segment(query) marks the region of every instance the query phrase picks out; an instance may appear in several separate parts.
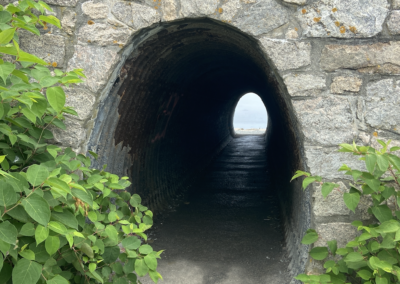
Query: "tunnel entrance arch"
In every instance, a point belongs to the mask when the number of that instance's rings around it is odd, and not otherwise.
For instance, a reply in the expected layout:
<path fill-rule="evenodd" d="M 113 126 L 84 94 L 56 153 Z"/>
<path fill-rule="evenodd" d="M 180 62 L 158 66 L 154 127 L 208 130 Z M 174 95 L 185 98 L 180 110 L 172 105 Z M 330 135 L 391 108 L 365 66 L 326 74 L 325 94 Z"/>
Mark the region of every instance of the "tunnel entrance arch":
<path fill-rule="evenodd" d="M 286 89 L 274 67 L 260 47 L 257 40 L 225 24 L 208 19 L 198 19 L 159 24 L 144 30 L 134 38 L 112 81 L 112 88 L 106 92 L 100 106 L 88 147 L 101 154 L 97 165 L 107 164 L 110 171 L 123 174 L 128 173 L 132 179 L 132 191 L 142 195 L 146 204 L 154 210 L 168 205 L 168 201 L 191 181 L 232 138 L 233 128 L 232 120 L 233 110 L 243 93 L 256 92 L 265 104 L 269 117 L 266 135 L 268 160 L 273 162 L 273 188 L 278 191 L 285 225 L 287 247 L 292 259 L 290 267 L 294 274 L 303 271 L 307 257 L 307 248 L 299 245 L 302 235 L 310 227 L 309 195 L 301 191 L 299 183 L 288 183 L 295 169 L 304 168 L 301 134 Z"/>

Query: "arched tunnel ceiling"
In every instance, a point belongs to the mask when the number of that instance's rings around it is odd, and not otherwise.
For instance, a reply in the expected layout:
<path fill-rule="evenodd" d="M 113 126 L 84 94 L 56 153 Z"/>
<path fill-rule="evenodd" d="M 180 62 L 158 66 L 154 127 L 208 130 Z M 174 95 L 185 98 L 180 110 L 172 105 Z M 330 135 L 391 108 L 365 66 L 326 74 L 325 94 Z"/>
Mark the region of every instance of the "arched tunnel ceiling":
<path fill-rule="evenodd" d="M 138 44 L 123 66 L 111 92 L 100 111 L 102 122 L 95 125 L 93 142 L 103 154 L 98 163 L 108 163 L 109 170 L 120 171 L 128 170 L 133 182 L 131 190 L 140 194 L 145 198 L 145 202 L 153 209 L 162 208 L 175 193 L 188 186 L 213 158 L 233 137 L 233 116 L 236 105 L 241 96 L 249 92 L 257 93 L 265 104 L 269 117 L 267 136 L 267 149 L 268 161 L 273 164 L 274 189 L 280 191 L 283 213 L 291 230 L 304 231 L 310 222 L 309 213 L 303 203 L 308 199 L 296 188 L 297 184 L 289 184 L 290 176 L 302 164 L 300 134 L 285 90 L 281 88 L 278 80 L 255 40 L 228 26 L 205 19 L 171 23 L 148 33 L 145 40 Z M 129 149 L 128 153 L 122 158 L 118 151 L 110 150 L 110 141 L 114 141 L 117 149 Z M 287 238 L 299 239 L 298 233 L 291 232 Z"/>

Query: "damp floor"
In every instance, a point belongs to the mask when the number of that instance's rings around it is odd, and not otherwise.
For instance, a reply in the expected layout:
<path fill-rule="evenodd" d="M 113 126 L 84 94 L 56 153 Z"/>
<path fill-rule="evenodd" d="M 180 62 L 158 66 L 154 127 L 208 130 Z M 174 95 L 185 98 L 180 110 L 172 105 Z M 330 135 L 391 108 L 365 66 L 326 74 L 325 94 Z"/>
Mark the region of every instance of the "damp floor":
<path fill-rule="evenodd" d="M 288 259 L 285 251 L 277 197 L 274 193 L 276 189 L 270 188 L 264 136 L 243 136 L 233 139 L 213 162 L 203 175 L 188 193 L 185 202 L 167 217 L 156 224 L 155 239 L 151 245 L 157 250 L 164 249 L 158 270 L 165 280 L 159 283 L 170 284 L 286 284 L 290 282 L 287 271 Z M 143 284 L 153 283 L 147 276 L 142 280 Z"/>

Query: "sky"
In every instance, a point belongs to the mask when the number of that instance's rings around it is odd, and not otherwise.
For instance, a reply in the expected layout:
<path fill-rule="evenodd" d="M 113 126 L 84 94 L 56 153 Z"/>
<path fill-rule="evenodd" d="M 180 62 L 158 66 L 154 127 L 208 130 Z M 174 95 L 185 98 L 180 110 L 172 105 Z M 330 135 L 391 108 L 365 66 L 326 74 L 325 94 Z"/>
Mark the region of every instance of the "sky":
<path fill-rule="evenodd" d="M 266 128 L 268 120 L 266 110 L 264 105 L 260 97 L 253 93 L 248 93 L 242 97 L 239 101 L 235 110 L 234 118 L 233 123 L 235 128 L 242 128 L 246 129 L 255 128 Z"/>

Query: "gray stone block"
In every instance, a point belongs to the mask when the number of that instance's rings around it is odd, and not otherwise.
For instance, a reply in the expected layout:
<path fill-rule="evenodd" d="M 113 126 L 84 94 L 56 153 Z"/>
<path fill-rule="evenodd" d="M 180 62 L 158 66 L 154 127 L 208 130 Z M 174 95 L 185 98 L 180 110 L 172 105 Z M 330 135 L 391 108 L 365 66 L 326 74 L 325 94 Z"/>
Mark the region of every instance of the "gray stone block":
<path fill-rule="evenodd" d="M 219 2 L 220 1 L 214 0 L 184 0 L 186 1 L 181 1 L 181 8 L 179 13 L 181 17 L 186 17 L 191 18 L 200 17 L 204 16 L 211 15 L 216 12 Z"/>
<path fill-rule="evenodd" d="M 343 198 L 343 194 L 349 191 L 347 187 L 341 182 L 337 182 L 340 186 L 339 191 L 335 189 L 325 198 L 323 196 L 321 192 L 321 186 L 315 186 L 315 190 L 313 194 L 314 201 L 313 206 L 313 211 L 316 217 L 321 217 L 344 216 L 348 216 L 350 213 L 350 211 L 345 204 Z"/>
<path fill-rule="evenodd" d="M 391 34 L 395 35 L 400 34 L 400 11 L 398 10 L 394 11 L 392 11 L 389 18 L 387 22 L 388 28 Z"/>
<path fill-rule="evenodd" d="M 371 37 L 382 31 L 382 26 L 389 10 L 389 3 L 385 0 L 366 0 L 362 1 L 356 0 L 348 0 L 344 1 L 338 0 L 322 0 L 298 9 L 297 16 L 303 29 L 303 35 L 310 37 L 337 37 L 341 38 L 362 37 Z"/>
<path fill-rule="evenodd" d="M 331 86 L 331 91 L 332 93 L 341 94 L 345 92 L 359 92 L 362 84 L 362 79 L 361 79 L 357 77 L 339 76 L 334 78 L 332 83 Z"/>
<path fill-rule="evenodd" d="M 90 25 L 85 25 L 79 30 L 78 37 L 78 41 L 82 43 L 95 43 L 101 46 L 112 45 L 126 45 L 131 35 L 133 34 L 134 30 L 127 27 L 117 27 L 106 24 L 98 23 Z"/>
<path fill-rule="evenodd" d="M 137 30 L 142 28 L 147 27 L 161 20 L 160 12 L 151 7 L 146 5 L 142 5 L 134 2 L 117 2 L 112 9 L 112 14 L 120 21 L 133 28 Z"/>
<path fill-rule="evenodd" d="M 282 71 L 292 69 L 296 69 L 302 67 L 307 66 L 311 64 L 311 44 L 307 42 L 292 41 L 271 39 L 267 37 L 260 38 L 260 41 L 262 46 L 267 55 L 270 57 L 277 68 Z"/>
<path fill-rule="evenodd" d="M 290 95 L 293 96 L 314 96 L 320 94 L 326 87 L 326 80 L 324 76 L 317 76 L 309 74 L 289 74 L 284 77 L 284 82 L 287 88 Z"/>
<path fill-rule="evenodd" d="M 337 240 L 337 245 L 339 249 L 345 247 L 348 242 L 352 240 L 358 236 L 357 228 L 349 223 L 336 222 L 334 223 L 328 223 L 318 224 L 315 229 L 320 237 L 318 241 L 313 246 L 327 246 L 327 241 L 333 240 Z"/>
<path fill-rule="evenodd" d="M 102 19 L 107 17 L 109 12 L 109 7 L 106 5 L 102 3 L 95 3 L 92 1 L 87 1 L 82 4 L 82 12 L 86 15 L 90 17 L 92 19 Z"/>
<path fill-rule="evenodd" d="M 92 114 L 96 98 L 93 94 L 86 90 L 81 88 L 64 88 L 66 96 L 66 104 L 64 105 L 73 107 L 78 114 L 78 119 L 84 121 L 90 118 Z"/>

